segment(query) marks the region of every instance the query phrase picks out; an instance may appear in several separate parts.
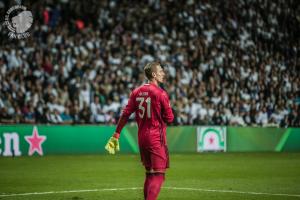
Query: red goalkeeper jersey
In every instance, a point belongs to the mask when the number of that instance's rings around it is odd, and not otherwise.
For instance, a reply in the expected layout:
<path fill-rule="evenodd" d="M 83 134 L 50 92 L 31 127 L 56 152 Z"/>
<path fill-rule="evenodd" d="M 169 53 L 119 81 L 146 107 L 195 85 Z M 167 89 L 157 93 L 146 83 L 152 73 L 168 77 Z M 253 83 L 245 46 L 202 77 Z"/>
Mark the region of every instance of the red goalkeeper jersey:
<path fill-rule="evenodd" d="M 159 145 L 166 144 L 166 123 L 169 123 L 173 121 L 174 116 L 172 111 L 167 93 L 162 89 L 156 85 L 151 83 L 147 83 L 135 89 L 131 94 L 128 103 L 124 109 L 121 116 L 116 129 L 119 134 L 126 123 L 130 115 L 135 111 L 135 116 L 138 127 L 138 139 L 139 145 L 145 147 L 149 147 Z"/>

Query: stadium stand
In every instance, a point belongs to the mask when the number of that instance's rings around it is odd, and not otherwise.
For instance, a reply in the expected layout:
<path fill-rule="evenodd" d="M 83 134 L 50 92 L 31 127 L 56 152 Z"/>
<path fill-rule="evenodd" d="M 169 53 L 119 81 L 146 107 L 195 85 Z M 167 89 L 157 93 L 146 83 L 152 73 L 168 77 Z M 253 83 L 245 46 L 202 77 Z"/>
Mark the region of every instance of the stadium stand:
<path fill-rule="evenodd" d="M 32 13 L 34 19 L 29 38 L 17 40 L 9 40 L 7 34 L 8 30 L 1 23 L 0 72 L 0 123 L 90 124 L 88 123 L 113 124 L 118 120 L 123 105 L 127 102 L 131 89 L 141 84 L 145 78 L 141 76 L 144 65 L 149 61 L 158 60 L 162 62 L 168 75 L 167 83 L 163 86 L 170 95 L 171 103 L 176 115 L 174 125 L 208 125 L 300 127 L 300 8 L 298 0 L 277 0 L 273 1 L 261 0 L 213 1 L 161 1 L 157 0 L 141 1 L 98 1 L 94 0 L 78 1 L 65 0 L 55 1 L 45 1 L 27 1 L 23 2 Z M 2 1 L 1 17 L 16 2 L 10 1 Z"/>

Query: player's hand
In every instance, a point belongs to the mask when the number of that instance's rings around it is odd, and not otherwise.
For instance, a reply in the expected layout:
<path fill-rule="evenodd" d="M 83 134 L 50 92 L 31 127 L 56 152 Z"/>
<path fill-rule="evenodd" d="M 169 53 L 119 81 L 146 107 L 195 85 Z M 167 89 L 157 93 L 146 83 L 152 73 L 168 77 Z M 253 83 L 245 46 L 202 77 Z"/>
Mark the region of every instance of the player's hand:
<path fill-rule="evenodd" d="M 120 134 L 118 133 L 114 133 L 114 135 L 110 138 L 105 146 L 105 148 L 109 153 L 110 154 L 114 154 L 118 151 L 120 151 L 119 140 Z"/>

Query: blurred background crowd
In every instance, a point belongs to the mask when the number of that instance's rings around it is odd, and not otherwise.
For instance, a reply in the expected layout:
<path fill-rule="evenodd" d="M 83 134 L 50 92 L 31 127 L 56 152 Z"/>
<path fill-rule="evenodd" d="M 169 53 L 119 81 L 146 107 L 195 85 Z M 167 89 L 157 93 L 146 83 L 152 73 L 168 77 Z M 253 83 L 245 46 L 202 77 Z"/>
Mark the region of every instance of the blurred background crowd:
<path fill-rule="evenodd" d="M 2 23 L 7 10 L 15 4 L 22 3 L 32 12 L 34 20 L 29 32 L 31 37 L 18 40 L 8 40 L 8 29 L 1 24 L 0 71 L 0 123 L 101 124 L 112 124 L 116 123 L 132 89 L 145 82 L 143 68 L 147 62 L 157 60 L 161 62 L 168 75 L 167 81 L 162 87 L 168 92 L 175 115 L 174 125 L 218 125 L 296 127 L 300 127 L 300 5 L 298 0 L 257 0 L 211 1 L 207 0 L 167 1 L 152 0 L 144 1 L 126 1 L 116 0 L 106 1 L 90 0 L 80 1 L 74 0 L 16 1 L 0 0 Z"/>

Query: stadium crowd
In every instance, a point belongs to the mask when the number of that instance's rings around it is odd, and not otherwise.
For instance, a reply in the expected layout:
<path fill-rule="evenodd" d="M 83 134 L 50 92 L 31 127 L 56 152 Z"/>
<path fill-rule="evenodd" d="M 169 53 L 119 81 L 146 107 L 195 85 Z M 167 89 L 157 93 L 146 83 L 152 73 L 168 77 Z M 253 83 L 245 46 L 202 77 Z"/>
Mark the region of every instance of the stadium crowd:
<path fill-rule="evenodd" d="M 163 87 L 168 92 L 175 115 L 174 125 L 214 125 L 300 127 L 300 7 L 297 0 L 278 0 L 272 1 L 262 0 L 210 1 L 205 0 L 169 1 L 150 0 L 146 1 L 95 1 L 48 0 L 46 1 L 24 1 L 25 6 L 32 11 L 34 22 L 30 30 L 30 37 L 20 40 L 8 40 L 8 29 L 1 24 L 0 71 L 0 123 L 39 123 L 68 124 L 91 123 L 114 124 L 119 117 L 122 108 L 127 102 L 131 90 L 144 82 L 143 67 L 148 61 L 160 60 L 168 74 L 168 79 Z M 11 2 L 1 1 L 5 11 L 11 6 Z"/>

